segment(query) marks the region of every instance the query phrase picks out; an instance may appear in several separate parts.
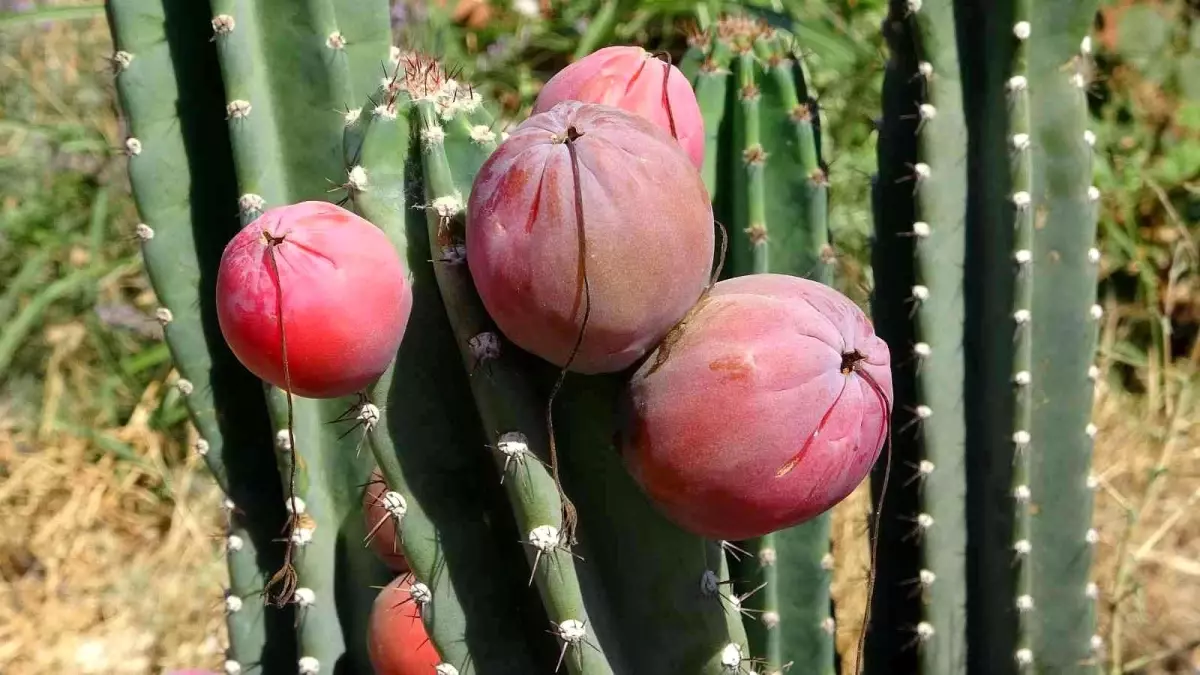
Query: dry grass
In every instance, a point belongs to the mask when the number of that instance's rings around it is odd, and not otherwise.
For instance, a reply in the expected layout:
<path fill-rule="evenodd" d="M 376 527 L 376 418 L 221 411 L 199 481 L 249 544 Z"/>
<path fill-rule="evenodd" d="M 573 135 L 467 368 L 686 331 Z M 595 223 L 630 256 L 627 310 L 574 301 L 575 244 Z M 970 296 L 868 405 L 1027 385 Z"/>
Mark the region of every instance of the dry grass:
<path fill-rule="evenodd" d="M 158 394 L 151 385 L 125 426 L 100 432 L 135 449 L 142 462 L 119 461 L 89 440 L 54 431 L 17 431 L 15 421 L 0 415 L 0 498 L 0 579 L 0 671 L 8 675 L 39 675 L 45 673 L 159 673 L 165 669 L 221 662 L 223 564 L 213 536 L 220 532 L 218 493 L 207 477 L 191 465 L 162 470 L 167 441 L 146 427 Z M 71 358 L 79 345 L 80 326 L 53 327 L 43 406 L 53 410 L 66 382 L 79 380 L 86 365 Z"/>

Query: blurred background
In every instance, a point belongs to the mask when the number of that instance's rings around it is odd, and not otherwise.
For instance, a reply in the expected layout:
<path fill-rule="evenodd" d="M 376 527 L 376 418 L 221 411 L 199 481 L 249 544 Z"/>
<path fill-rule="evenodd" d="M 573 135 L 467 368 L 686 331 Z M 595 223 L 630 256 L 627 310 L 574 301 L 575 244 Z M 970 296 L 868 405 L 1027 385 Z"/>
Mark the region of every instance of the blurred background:
<path fill-rule="evenodd" d="M 101 3 L 0 0 L 0 674 L 159 673 L 220 663 L 223 638 L 219 495 L 188 445 L 190 429 L 173 381 L 176 377 L 152 313 L 157 304 L 142 272 L 133 226 L 138 222 L 130 195 L 112 81 L 111 42 Z M 1103 0 L 1096 28 L 1097 79 L 1090 92 L 1103 200 L 1101 302 L 1106 308 L 1100 362 L 1105 372 L 1096 402 L 1099 556 L 1095 574 L 1101 589 L 1101 630 L 1114 673 L 1200 673 L 1200 419 L 1193 402 L 1200 356 L 1200 3 L 1196 0 Z M 635 43 L 681 55 L 695 4 L 679 0 L 441 0 L 428 3 L 398 0 L 393 15 L 398 43 L 433 51 L 462 68 L 514 124 L 525 117 L 541 83 L 573 58 L 607 44 Z M 864 304 L 871 280 L 865 264 L 870 224 L 868 185 L 875 166 L 873 125 L 886 55 L 879 32 L 886 0 L 757 0 L 758 11 L 796 32 L 825 115 L 834 234 L 847 293 Z M 853 645 L 862 611 L 866 497 L 860 493 L 836 509 L 838 545 L 851 552 L 837 572 L 839 643 Z M 428 21 L 454 28 L 431 42 Z"/>

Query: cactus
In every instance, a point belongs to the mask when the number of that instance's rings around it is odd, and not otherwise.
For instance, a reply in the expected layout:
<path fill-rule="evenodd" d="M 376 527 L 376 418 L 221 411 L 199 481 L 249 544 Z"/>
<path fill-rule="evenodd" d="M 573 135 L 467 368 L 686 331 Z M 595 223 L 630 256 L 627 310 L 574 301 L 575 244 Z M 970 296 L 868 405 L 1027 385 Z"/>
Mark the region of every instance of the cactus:
<path fill-rule="evenodd" d="M 1094 584 L 1089 584 L 1091 499 L 1089 485 L 1092 384 L 1088 376 L 1096 341 L 1095 210 L 1085 92 L 1090 23 L 1097 3 L 1084 0 L 1061 2 L 892 1 L 885 28 L 892 52 L 886 77 L 875 194 L 876 222 L 874 317 L 895 353 L 913 355 L 899 360 L 894 428 L 898 479 L 882 498 L 882 468 L 874 484 L 876 499 L 885 499 L 878 532 L 882 550 L 867 670 L 943 673 L 1081 672 L 1096 666 Z"/>
<path fill-rule="evenodd" d="M 777 522 L 775 508 L 734 523 L 748 539 L 718 541 L 679 524 L 632 454 L 631 395 L 684 339 L 695 339 L 725 289 L 783 274 L 817 281 L 803 311 L 830 316 L 836 270 L 819 115 L 804 64 L 788 32 L 736 13 L 692 37 L 680 68 L 692 87 L 704 126 L 703 165 L 679 149 L 680 167 L 698 172 L 729 245 L 721 269 L 691 308 L 633 367 L 587 376 L 518 348 L 482 300 L 466 240 L 481 176 L 507 136 L 471 85 L 434 58 L 390 44 L 387 0 L 214 0 L 109 1 L 117 89 L 130 133 L 126 146 L 145 262 L 205 461 L 229 499 L 226 672 L 378 672 L 387 603 L 411 604 L 396 621 L 418 621 L 437 658 L 437 675 L 560 672 L 584 675 L 838 672 L 832 616 L 829 514 L 821 512 L 770 533 L 744 521 Z M 879 554 L 864 665 L 869 672 L 1076 672 L 1095 662 L 1090 564 L 1090 360 L 1095 347 L 1095 203 L 1086 112 L 1087 23 L 1096 0 L 1046 1 L 894 0 L 885 27 L 891 51 L 880 127 L 872 313 L 895 358 L 890 453 L 873 478 Z M 254 378 L 228 348 L 216 318 L 216 275 L 226 242 L 279 207 L 313 200 L 339 203 L 381 230 L 404 262 L 413 305 L 396 357 L 378 380 L 353 396 L 309 399 Z M 392 529 L 413 576 L 398 579 L 365 543 L 381 527 Z M 603 112 L 668 142 L 677 120 L 638 121 L 636 110 Z M 363 521 L 363 491 L 376 469 L 383 477 L 381 522 Z M 558 235 L 602 239 L 562 208 Z M 543 123 L 595 104 L 559 101 L 538 119 Z M 882 424 L 855 406 L 857 430 Z M 845 382 L 864 371 L 843 360 Z M 647 117 L 657 117 L 653 96 L 642 98 Z M 561 131 L 563 145 L 586 138 Z"/>

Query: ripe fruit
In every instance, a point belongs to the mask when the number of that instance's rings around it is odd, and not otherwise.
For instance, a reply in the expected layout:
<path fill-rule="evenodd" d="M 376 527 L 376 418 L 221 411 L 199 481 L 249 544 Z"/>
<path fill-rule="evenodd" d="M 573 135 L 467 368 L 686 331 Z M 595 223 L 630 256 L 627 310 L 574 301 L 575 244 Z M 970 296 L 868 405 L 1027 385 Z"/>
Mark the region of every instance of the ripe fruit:
<path fill-rule="evenodd" d="M 395 356 L 411 313 L 412 295 L 405 268 L 391 241 L 372 223 L 334 204 L 312 201 L 270 209 L 240 231 L 228 244 L 221 259 L 216 288 L 218 322 L 225 339 L 241 363 L 258 377 L 280 388 L 286 387 L 282 346 L 286 335 L 287 366 L 294 395 L 316 398 L 332 398 L 355 393 L 376 380 Z M 280 293 L 282 297 L 283 333 L 279 322 Z"/>
<path fill-rule="evenodd" d="M 678 68 L 637 46 L 610 46 L 598 50 L 569 65 L 557 73 L 543 86 L 534 105 L 533 114 L 548 111 L 561 101 L 570 100 L 615 106 L 647 118 L 675 138 L 684 149 L 697 169 L 703 166 L 705 147 L 704 124 L 695 94 L 688 80 Z"/>
<path fill-rule="evenodd" d="M 683 528 L 705 537 L 734 540 L 755 537 L 809 520 L 841 501 L 865 478 L 885 442 L 892 399 L 890 353 L 861 310 L 846 297 L 820 283 L 786 275 L 760 274 L 720 281 L 684 323 L 635 373 L 629 386 L 623 454 L 632 475 L 663 512 Z"/>
<path fill-rule="evenodd" d="M 370 618 L 368 633 L 368 655 L 376 675 L 432 675 L 441 660 L 428 636 L 416 602 L 411 598 L 410 588 L 414 580 L 413 574 L 405 574 L 395 579 L 382 589 L 375 600 Z"/>
<path fill-rule="evenodd" d="M 409 566 L 399 545 L 394 520 L 384 508 L 380 500 L 383 494 L 389 490 L 380 470 L 375 468 L 364 492 L 363 507 L 366 531 L 371 534 L 369 543 L 373 551 L 393 570 L 400 573 L 409 571 Z"/>
<path fill-rule="evenodd" d="M 465 228 L 470 272 L 485 308 L 509 341 L 559 366 L 567 363 L 589 308 L 585 335 L 570 370 L 583 373 L 613 372 L 626 368 L 651 349 L 693 305 L 709 282 L 715 242 L 711 205 L 698 171 L 672 139 L 645 119 L 614 107 L 568 101 L 523 122 L 483 165 L 473 185 Z"/>

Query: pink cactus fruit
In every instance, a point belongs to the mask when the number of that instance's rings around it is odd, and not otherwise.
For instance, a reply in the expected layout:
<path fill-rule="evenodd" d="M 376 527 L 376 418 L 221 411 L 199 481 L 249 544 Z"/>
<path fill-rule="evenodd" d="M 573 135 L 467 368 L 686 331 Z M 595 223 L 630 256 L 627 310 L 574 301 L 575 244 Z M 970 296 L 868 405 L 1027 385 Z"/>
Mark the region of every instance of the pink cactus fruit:
<path fill-rule="evenodd" d="M 351 212 L 328 202 L 310 201 L 270 209 L 240 231 L 226 246 L 219 269 L 216 292 L 218 321 L 225 340 L 242 364 L 258 377 L 280 388 L 286 387 L 283 356 L 284 337 L 292 392 L 303 397 L 332 398 L 351 394 L 374 382 L 392 361 L 402 339 L 411 312 L 412 295 L 405 268 L 394 246 L 378 227 Z"/>
<path fill-rule="evenodd" d="M 759 274 L 720 281 L 684 323 L 636 372 L 630 383 L 622 452 L 631 474 L 661 511 L 679 526 L 703 537 L 732 540 L 755 537 L 812 519 L 846 497 L 865 478 L 878 457 L 887 436 L 892 399 L 890 352 L 861 310 L 842 294 L 817 282 L 787 275 Z"/>
<path fill-rule="evenodd" d="M 373 472 L 364 492 L 363 500 L 365 527 L 370 536 L 369 545 L 378 557 L 394 571 L 400 573 L 407 572 L 410 568 L 399 544 L 396 529 L 396 522 L 384 500 L 384 496 L 389 490 L 381 472 L 376 468 Z"/>
<path fill-rule="evenodd" d="M 675 138 L 684 149 L 697 169 L 703 166 L 705 147 L 704 125 L 696 95 L 688 80 L 677 67 L 638 46 L 609 46 L 596 51 L 569 65 L 554 75 L 541 89 L 533 107 L 533 115 L 547 111 L 562 101 L 571 100 L 615 106 L 647 118 Z"/>
<path fill-rule="evenodd" d="M 412 574 L 405 574 L 395 579 L 383 588 L 376 597 L 369 621 L 368 636 L 368 656 L 376 675 L 432 675 L 441 660 L 428 635 L 417 603 L 413 601 L 411 588 L 416 581 Z"/>
<path fill-rule="evenodd" d="M 586 316 L 586 331 L 570 369 L 582 373 L 614 372 L 626 368 L 649 351 L 694 304 L 710 280 L 716 236 L 709 197 L 700 176 L 678 145 L 648 120 L 611 106 L 567 101 L 522 123 L 491 155 L 477 174 L 470 197 L 465 236 L 469 268 L 484 306 L 505 336 L 519 347 L 562 367 L 574 349 Z"/>

